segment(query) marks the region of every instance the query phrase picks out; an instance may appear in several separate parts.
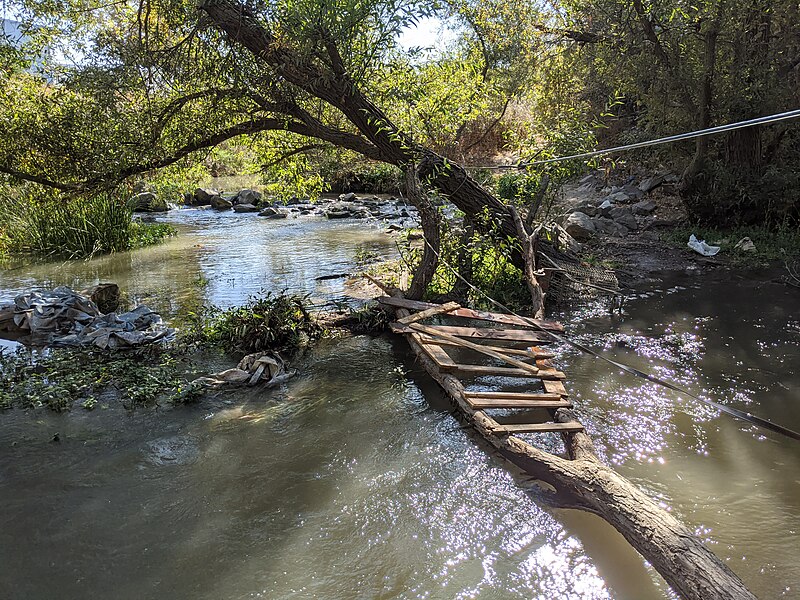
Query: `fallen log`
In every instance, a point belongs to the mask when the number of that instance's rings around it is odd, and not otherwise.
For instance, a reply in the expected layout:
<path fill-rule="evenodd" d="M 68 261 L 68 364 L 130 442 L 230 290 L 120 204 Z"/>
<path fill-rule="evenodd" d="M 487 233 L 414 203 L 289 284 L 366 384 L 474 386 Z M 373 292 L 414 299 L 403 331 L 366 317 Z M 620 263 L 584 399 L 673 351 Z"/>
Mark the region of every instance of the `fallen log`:
<path fill-rule="evenodd" d="M 581 429 L 572 411 L 565 408 L 552 409 L 553 421 L 564 425 L 575 424 L 562 434 L 568 458 L 546 452 L 509 433 L 481 410 L 473 407 L 460 380 L 452 374 L 441 369 L 421 342 L 420 334 L 409 329 L 406 338 L 419 363 L 448 395 L 460 419 L 473 426 L 484 439 L 498 450 L 500 456 L 524 470 L 542 484 L 541 496 L 551 507 L 577 509 L 596 514 L 613 526 L 657 571 L 676 592 L 688 600 L 751 600 L 755 597 L 733 571 L 708 549 L 696 535 L 639 489 L 600 460 L 588 435 Z M 563 386 L 554 387 L 561 382 L 543 382 L 547 393 L 561 393 Z M 410 313 L 406 308 L 396 308 L 397 318 L 407 317 Z M 545 359 L 536 360 L 537 367 L 546 368 L 550 366 Z M 392 296 L 400 297 L 399 291 Z"/>

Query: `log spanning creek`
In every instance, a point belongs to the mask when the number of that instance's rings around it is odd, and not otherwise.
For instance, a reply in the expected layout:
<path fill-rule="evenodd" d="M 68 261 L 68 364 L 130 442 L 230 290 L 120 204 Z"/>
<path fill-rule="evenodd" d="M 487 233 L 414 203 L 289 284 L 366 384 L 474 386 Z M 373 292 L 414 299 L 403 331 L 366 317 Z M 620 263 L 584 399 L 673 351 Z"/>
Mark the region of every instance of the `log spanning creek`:
<path fill-rule="evenodd" d="M 531 480 L 502 463 L 453 417 L 445 394 L 416 363 L 400 335 L 325 340 L 293 365 L 301 374 L 275 390 L 246 389 L 209 398 L 196 405 L 127 411 L 121 407 L 56 414 L 43 409 L 0 412 L 0 595 L 1 599 L 298 598 L 555 598 L 647 600 L 677 597 L 611 525 L 588 513 L 540 507 Z M 554 365 L 569 373 L 568 388 L 578 417 L 594 441 L 599 456 L 687 525 L 761 598 L 800 597 L 800 443 L 765 432 L 556 343 Z M 797 429 L 800 419 L 800 294 L 775 284 L 676 273 L 628 300 L 619 315 L 592 306 L 552 315 L 574 340 L 708 397 Z M 22 265 L 0 272 L 0 302 L 38 286 L 70 285 L 78 290 L 99 281 L 115 281 L 134 302 L 144 302 L 168 317 L 204 302 L 231 306 L 262 290 L 306 292 L 320 302 L 345 299 L 344 280 L 315 278 L 357 270 L 356 257 L 366 250 L 387 258 L 395 254 L 395 240 L 367 221 L 310 217 L 272 221 L 249 215 L 189 209 L 172 211 L 163 219 L 178 225 L 180 236 L 160 246 L 88 261 Z M 557 451 L 561 442 L 556 434 L 544 434 L 539 445 Z"/>

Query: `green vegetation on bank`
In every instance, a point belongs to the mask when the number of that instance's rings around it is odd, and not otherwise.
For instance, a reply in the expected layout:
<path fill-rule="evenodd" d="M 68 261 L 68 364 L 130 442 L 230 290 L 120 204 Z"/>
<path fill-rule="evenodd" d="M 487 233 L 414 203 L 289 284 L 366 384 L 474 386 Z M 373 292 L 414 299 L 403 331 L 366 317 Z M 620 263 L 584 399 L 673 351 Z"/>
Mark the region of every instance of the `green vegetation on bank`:
<path fill-rule="evenodd" d="M 101 193 L 87 197 L 64 197 L 58 193 L 27 187 L 2 194 L 4 198 L 0 205 L 0 255 L 23 253 L 70 258 L 85 258 L 100 254 L 123 251 L 160 242 L 176 233 L 174 227 L 161 223 L 146 223 L 133 220 L 133 210 L 129 204 L 112 193 Z"/>
<path fill-rule="evenodd" d="M 787 226 L 773 227 L 760 226 L 731 228 L 717 228 L 682 226 L 665 233 L 663 237 L 671 245 L 685 248 L 689 237 L 692 233 L 700 240 L 705 240 L 707 243 L 721 248 L 718 258 L 731 259 L 734 263 L 745 266 L 753 266 L 800 257 L 800 228 Z M 750 238 L 755 248 L 748 250 L 735 247 L 743 238 Z"/>

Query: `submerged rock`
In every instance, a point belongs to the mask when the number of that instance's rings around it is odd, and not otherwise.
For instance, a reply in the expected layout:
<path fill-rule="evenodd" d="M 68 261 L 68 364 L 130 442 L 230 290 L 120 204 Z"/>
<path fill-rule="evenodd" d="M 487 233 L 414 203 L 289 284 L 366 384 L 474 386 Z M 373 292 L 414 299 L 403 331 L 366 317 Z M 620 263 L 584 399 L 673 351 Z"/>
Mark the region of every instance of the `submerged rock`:
<path fill-rule="evenodd" d="M 234 212 L 241 213 L 246 213 L 259 212 L 259 208 L 252 204 L 246 203 L 244 204 L 235 204 L 233 207 Z"/>
<path fill-rule="evenodd" d="M 259 212 L 258 216 L 273 219 L 282 219 L 287 217 L 287 213 L 279 210 L 273 207 L 266 207 L 260 212 Z"/>
<path fill-rule="evenodd" d="M 242 189 L 231 199 L 234 205 L 242 204 L 247 205 L 256 205 L 262 200 L 262 193 L 255 190 L 249 189 Z"/>

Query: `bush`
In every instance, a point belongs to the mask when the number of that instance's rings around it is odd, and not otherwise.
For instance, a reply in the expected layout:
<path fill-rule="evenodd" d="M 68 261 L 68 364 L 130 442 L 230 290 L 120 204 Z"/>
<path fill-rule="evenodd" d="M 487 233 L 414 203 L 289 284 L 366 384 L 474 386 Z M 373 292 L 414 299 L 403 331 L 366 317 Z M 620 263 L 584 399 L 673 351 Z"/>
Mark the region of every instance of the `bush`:
<path fill-rule="evenodd" d="M 274 295 L 268 292 L 260 297 L 251 297 L 245 305 L 224 310 L 213 310 L 207 317 L 200 317 L 194 331 L 187 334 L 191 340 L 218 344 L 228 353 L 249 353 L 267 350 L 295 351 L 322 334 L 322 329 L 308 312 L 307 297 L 282 294 Z"/>
<path fill-rule="evenodd" d="M 175 233 L 175 229 L 168 225 L 132 222 L 132 206 L 108 193 L 82 198 L 65 198 L 54 192 L 27 187 L 9 193 L 0 206 L 0 253 L 31 253 L 41 255 L 55 255 L 70 258 L 84 258 L 99 254 L 122 251 L 141 246 L 156 243 Z"/>

